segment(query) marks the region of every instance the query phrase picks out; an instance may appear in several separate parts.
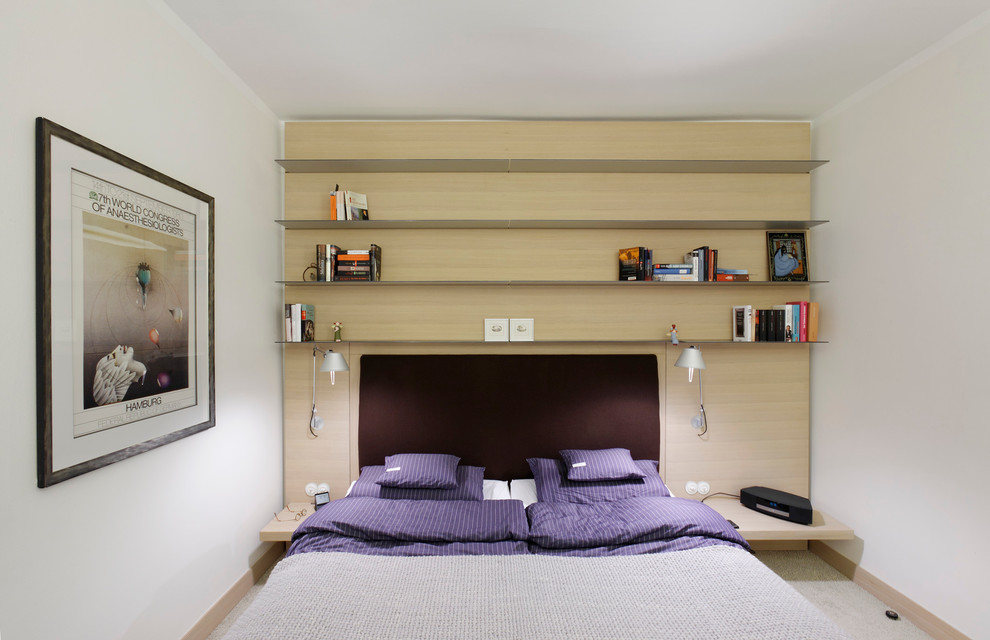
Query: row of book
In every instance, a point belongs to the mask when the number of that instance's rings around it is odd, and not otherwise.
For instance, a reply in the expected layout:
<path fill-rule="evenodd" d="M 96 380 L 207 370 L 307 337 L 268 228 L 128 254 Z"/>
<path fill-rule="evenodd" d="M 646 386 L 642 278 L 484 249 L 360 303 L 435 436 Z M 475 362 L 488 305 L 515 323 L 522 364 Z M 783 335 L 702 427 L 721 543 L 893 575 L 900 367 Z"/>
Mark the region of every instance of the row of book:
<path fill-rule="evenodd" d="M 284 304 L 285 321 L 285 342 L 309 342 L 315 340 L 315 309 L 312 305 L 304 304 Z"/>
<path fill-rule="evenodd" d="M 335 185 L 335 189 L 330 194 L 330 219 L 335 221 L 354 220 L 369 220 L 367 195 L 347 190 L 339 190 L 339 185 Z"/>
<path fill-rule="evenodd" d="M 775 306 L 769 309 L 755 309 L 750 305 L 737 305 L 732 308 L 732 334 L 734 342 L 817 342 L 819 326 L 819 306 L 818 302 L 797 301 Z"/>
<path fill-rule="evenodd" d="M 749 281 L 749 274 L 747 269 L 723 269 L 718 267 L 718 250 L 703 246 L 685 254 L 681 263 L 657 263 L 653 261 L 652 250 L 645 247 L 632 247 L 619 250 L 619 281 L 661 281 L 714 282 Z"/>
<path fill-rule="evenodd" d="M 333 244 L 316 244 L 316 279 L 320 282 L 349 281 L 380 281 L 381 273 L 382 251 L 379 245 L 373 244 L 366 250 L 345 250 Z"/>

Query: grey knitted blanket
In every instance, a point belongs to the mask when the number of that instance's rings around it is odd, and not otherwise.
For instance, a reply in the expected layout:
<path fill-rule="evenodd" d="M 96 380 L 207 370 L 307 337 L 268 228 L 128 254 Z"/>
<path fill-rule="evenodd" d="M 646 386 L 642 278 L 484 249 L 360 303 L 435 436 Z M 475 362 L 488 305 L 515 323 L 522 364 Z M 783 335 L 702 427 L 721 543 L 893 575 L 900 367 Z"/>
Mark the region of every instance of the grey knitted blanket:
<path fill-rule="evenodd" d="M 390 557 L 338 553 L 308 553 L 286 558 L 275 567 L 261 592 L 230 629 L 224 640 L 411 639 L 534 639 L 642 638 L 681 640 L 714 638 L 776 640 L 850 638 L 809 602 L 745 550 L 716 546 L 701 549 L 627 557 L 581 558 L 530 556 Z"/>

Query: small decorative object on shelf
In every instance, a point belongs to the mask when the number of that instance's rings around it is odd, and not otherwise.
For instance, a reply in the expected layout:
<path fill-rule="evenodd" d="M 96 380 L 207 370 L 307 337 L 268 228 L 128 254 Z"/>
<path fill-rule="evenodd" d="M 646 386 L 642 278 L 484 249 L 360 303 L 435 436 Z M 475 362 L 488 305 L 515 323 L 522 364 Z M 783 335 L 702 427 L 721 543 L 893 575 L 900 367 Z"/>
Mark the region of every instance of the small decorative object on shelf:
<path fill-rule="evenodd" d="M 792 281 L 805 282 L 809 281 L 808 262 L 806 234 L 802 232 L 767 232 L 770 282 Z"/>
<path fill-rule="evenodd" d="M 666 335 L 671 338 L 671 344 L 675 345 L 679 344 L 678 336 L 677 335 L 676 324 L 672 324 L 670 331 L 668 331 Z"/>
<path fill-rule="evenodd" d="M 342 342 L 341 330 L 342 331 L 342 322 L 333 322 L 333 338 L 334 342 Z"/>

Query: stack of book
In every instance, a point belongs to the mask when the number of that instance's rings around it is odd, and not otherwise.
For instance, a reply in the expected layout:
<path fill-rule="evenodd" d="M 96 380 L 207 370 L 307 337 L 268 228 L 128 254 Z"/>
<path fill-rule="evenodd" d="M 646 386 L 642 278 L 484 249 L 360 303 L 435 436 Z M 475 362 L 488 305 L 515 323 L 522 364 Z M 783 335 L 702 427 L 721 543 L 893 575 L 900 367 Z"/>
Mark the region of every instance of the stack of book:
<path fill-rule="evenodd" d="M 619 268 L 619 281 L 639 281 L 650 280 L 652 276 L 652 251 L 644 247 L 632 247 L 618 250 Z"/>
<path fill-rule="evenodd" d="M 322 282 L 345 281 L 380 281 L 381 275 L 381 262 L 382 258 L 381 247 L 375 244 L 371 244 L 368 250 L 345 250 L 333 244 L 316 244 L 316 251 L 317 281 Z"/>
<path fill-rule="evenodd" d="M 295 304 L 284 304 L 285 322 L 285 342 L 304 342 L 315 341 L 315 309 L 312 305 L 295 303 Z"/>
<path fill-rule="evenodd" d="M 335 221 L 354 220 L 369 220 L 367 199 L 367 195 L 347 190 L 339 190 L 339 185 L 336 185 L 334 190 L 330 194 L 330 219 Z"/>
<path fill-rule="evenodd" d="M 619 250 L 619 281 L 651 280 L 656 281 L 717 282 L 749 281 L 748 269 L 726 269 L 718 268 L 718 250 L 703 246 L 685 254 L 682 263 L 654 263 L 651 249 L 644 247 L 632 247 Z"/>
<path fill-rule="evenodd" d="M 769 309 L 755 309 L 750 305 L 738 305 L 733 307 L 732 324 L 733 341 L 740 342 L 818 342 L 819 306 L 817 302 L 796 301 L 774 306 Z"/>

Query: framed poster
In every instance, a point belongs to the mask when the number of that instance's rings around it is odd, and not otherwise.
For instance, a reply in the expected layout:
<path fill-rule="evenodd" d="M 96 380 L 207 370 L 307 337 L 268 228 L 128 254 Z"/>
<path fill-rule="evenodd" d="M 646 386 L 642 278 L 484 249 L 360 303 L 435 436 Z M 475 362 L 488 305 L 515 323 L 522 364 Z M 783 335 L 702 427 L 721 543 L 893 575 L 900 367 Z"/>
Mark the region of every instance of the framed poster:
<path fill-rule="evenodd" d="M 807 243 L 805 232 L 767 232 L 769 267 L 770 282 L 796 281 L 809 282 Z"/>
<path fill-rule="evenodd" d="M 214 365 L 213 198 L 42 117 L 36 120 L 37 146 L 37 299 L 38 485 L 46 487 L 202 431 L 215 424 Z"/>

